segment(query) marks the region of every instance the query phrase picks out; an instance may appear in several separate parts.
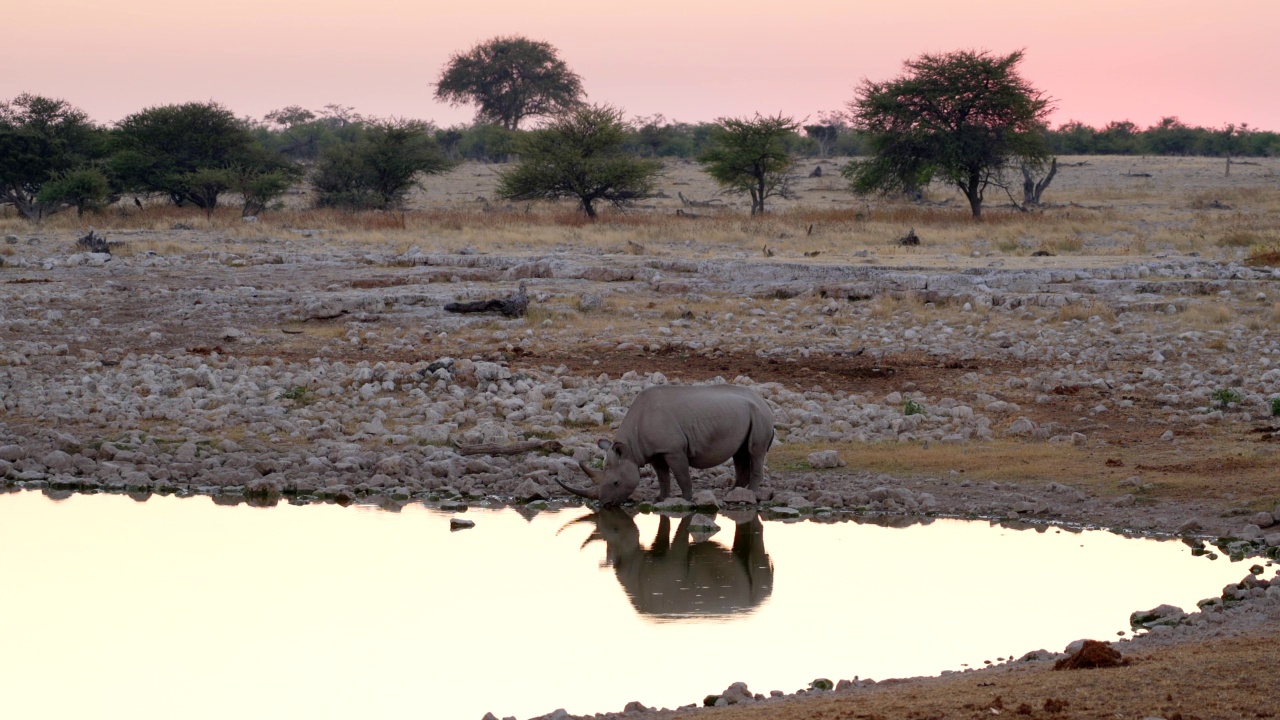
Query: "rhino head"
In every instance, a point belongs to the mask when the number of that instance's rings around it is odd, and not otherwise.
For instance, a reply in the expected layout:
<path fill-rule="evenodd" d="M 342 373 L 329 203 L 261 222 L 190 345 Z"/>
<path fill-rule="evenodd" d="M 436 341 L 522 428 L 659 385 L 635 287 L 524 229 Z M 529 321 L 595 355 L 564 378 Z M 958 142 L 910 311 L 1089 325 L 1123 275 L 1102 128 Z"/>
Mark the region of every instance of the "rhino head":
<path fill-rule="evenodd" d="M 603 470 L 596 470 L 581 462 L 579 466 L 593 482 L 594 487 L 585 490 L 575 488 L 557 480 L 560 485 L 570 492 L 585 498 L 598 500 L 605 505 L 617 505 L 629 499 L 640 483 L 639 464 L 631 456 L 625 443 L 601 439 L 597 445 L 606 452 L 606 456 Z"/>

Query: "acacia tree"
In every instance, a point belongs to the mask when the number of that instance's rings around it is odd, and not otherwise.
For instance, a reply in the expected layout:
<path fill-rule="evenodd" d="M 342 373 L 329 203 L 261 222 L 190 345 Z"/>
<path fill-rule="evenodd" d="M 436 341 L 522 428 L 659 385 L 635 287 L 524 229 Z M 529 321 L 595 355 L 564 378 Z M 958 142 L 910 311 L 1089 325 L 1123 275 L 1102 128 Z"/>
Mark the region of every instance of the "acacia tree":
<path fill-rule="evenodd" d="M 433 136 L 434 128 L 426 122 L 405 120 L 367 121 L 364 131 L 355 142 L 330 146 L 322 151 L 312 178 L 318 206 L 349 210 L 392 209 L 402 205 L 418 174 L 437 174 L 454 166 L 440 149 Z"/>
<path fill-rule="evenodd" d="M 166 194 L 177 206 L 191 204 L 212 214 L 222 193 L 237 189 L 240 177 L 275 172 L 296 173 L 295 165 L 280 156 L 262 151 L 256 144 L 248 128 L 226 108 L 213 102 L 152 107 L 128 116 L 119 123 L 113 136 L 116 150 L 111 160 L 111 167 L 127 188 L 138 192 Z"/>
<path fill-rule="evenodd" d="M 779 114 L 775 116 L 762 116 L 757 112 L 753 118 L 719 118 L 713 128 L 710 147 L 698 157 L 698 161 L 719 185 L 728 192 L 749 194 L 752 202 L 751 215 L 765 212 L 765 200 L 769 197 L 791 197 L 788 177 L 796 162 L 786 150 L 786 139 L 798 131 L 799 123 L 792 118 Z"/>
<path fill-rule="evenodd" d="M 816 143 L 819 157 L 824 158 L 828 157 L 839 135 L 839 127 L 834 124 L 812 124 L 803 126 L 806 135 Z"/>
<path fill-rule="evenodd" d="M 854 127 L 865 132 L 872 157 L 847 165 L 843 172 L 856 192 L 907 190 L 921 187 L 936 175 L 958 188 L 967 198 L 974 219 L 980 219 L 985 191 L 989 185 L 1006 186 L 1001 174 L 1010 167 L 1041 166 L 1050 155 L 1043 131 L 1044 122 L 1052 108 L 1050 100 L 1017 73 L 1024 52 L 1018 51 L 1002 56 L 983 51 L 963 51 L 937 55 L 925 54 L 904 63 L 906 73 L 886 82 L 863 81 L 849 107 Z"/>
<path fill-rule="evenodd" d="M 1251 131 L 1247 123 L 1243 123 L 1238 127 L 1233 124 L 1226 124 L 1223 129 L 1215 134 L 1220 141 L 1219 145 L 1226 157 L 1225 176 L 1229 177 L 1234 155 L 1239 153 L 1244 144 L 1244 140 Z"/>
<path fill-rule="evenodd" d="M 452 105 L 477 104 L 477 122 L 498 124 L 509 130 L 515 130 L 524 118 L 554 115 L 570 109 L 580 104 L 584 95 L 581 78 L 568 67 L 551 44 L 518 36 L 495 38 L 479 44 L 466 52 L 451 55 L 436 84 L 435 97 Z"/>
<path fill-rule="evenodd" d="M 81 210 L 94 207 L 107 199 L 109 192 L 106 176 L 91 164 L 104 153 L 104 133 L 90 122 L 86 114 L 65 101 L 24 93 L 9 101 L 0 102 L 0 205 L 11 204 L 28 220 L 36 221 L 69 207 Z"/>
<path fill-rule="evenodd" d="M 501 174 L 497 195 L 510 200 L 539 200 L 569 197 L 577 199 L 583 212 L 592 219 L 598 217 L 594 202 L 601 200 L 620 206 L 651 191 L 653 178 L 661 171 L 661 161 L 632 156 L 624 150 L 628 129 L 621 110 L 605 105 L 579 107 L 558 117 L 543 128 L 529 132 L 517 138 L 515 147 L 520 159 L 515 166 Z"/>
<path fill-rule="evenodd" d="M 838 112 L 819 112 L 819 122 L 802 126 L 808 137 L 816 143 L 820 158 L 829 157 L 841 135 L 847 128 L 843 114 Z"/>

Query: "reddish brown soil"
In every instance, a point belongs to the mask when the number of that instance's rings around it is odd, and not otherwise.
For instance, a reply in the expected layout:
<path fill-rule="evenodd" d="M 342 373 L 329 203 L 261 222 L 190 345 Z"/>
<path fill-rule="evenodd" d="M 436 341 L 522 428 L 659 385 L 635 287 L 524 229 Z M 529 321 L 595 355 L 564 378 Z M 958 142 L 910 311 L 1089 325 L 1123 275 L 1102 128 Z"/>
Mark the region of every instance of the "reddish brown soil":
<path fill-rule="evenodd" d="M 1053 672 L 1051 662 L 996 668 L 944 677 L 882 682 L 870 690 L 823 694 L 788 701 L 702 710 L 675 716 L 708 720 L 912 720 L 955 718 L 976 720 L 1000 715 L 1057 720 L 1090 720 L 1161 717 L 1170 720 L 1207 720 L 1223 718 L 1271 718 L 1280 713 L 1275 692 L 1276 664 L 1280 659 L 1280 629 L 1273 628 L 1264 634 L 1176 646 L 1126 655 L 1127 666 Z"/>

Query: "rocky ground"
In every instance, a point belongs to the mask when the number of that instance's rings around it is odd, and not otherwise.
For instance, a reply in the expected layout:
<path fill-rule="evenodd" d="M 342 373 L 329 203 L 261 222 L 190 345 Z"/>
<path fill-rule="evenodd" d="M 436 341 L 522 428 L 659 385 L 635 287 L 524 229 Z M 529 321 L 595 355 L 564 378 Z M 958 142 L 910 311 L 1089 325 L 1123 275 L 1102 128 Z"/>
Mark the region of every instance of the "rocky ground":
<path fill-rule="evenodd" d="M 1053 652 L 978 673 L 898 683 L 846 682 L 836 691 L 760 702 L 747 690 L 707 691 L 742 703 L 711 712 L 734 718 L 757 704 L 768 717 L 963 717 L 1014 712 L 1051 717 L 1096 717 L 1102 712 L 1267 717 L 1261 688 L 1135 705 L 1147 695 L 1087 689 L 1125 672 L 1132 680 L 1153 667 L 1176 676 L 1183 655 L 1189 672 L 1275 661 L 1280 602 L 1271 562 L 1280 547 L 1280 335 L 1280 271 L 1182 251 L 1078 257 L 861 250 L 816 258 L 727 255 L 663 246 L 525 252 L 330 242 L 311 230 L 287 227 L 249 243 L 206 229 L 117 231 L 114 255 L 79 252 L 74 234 L 52 230 L 11 233 L 0 249 L 0 485 L 10 491 L 208 494 L 220 502 L 428 503 L 446 508 L 477 501 L 551 505 L 574 502 L 556 482 L 584 483 L 578 462 L 597 460 L 596 437 L 607 436 L 639 389 L 659 383 L 720 382 L 750 385 L 769 401 L 779 424 L 766 484 L 758 498 L 730 492 L 730 467 L 695 474 L 702 505 L 759 504 L 767 518 L 936 515 L 1103 527 L 1134 533 L 1180 534 L 1204 549 L 1258 568 L 1212 603 L 1184 617 L 1168 611 L 1147 634 L 1115 645 L 1141 662 L 1058 685 Z M 504 297 L 525 284 L 530 311 L 522 318 L 447 313 L 447 302 Z M 556 441 L 536 451 L 508 454 L 498 449 L 529 440 Z M 646 482 L 637 499 L 651 504 L 657 484 Z M 1009 682 L 1026 701 L 993 689 Z"/>

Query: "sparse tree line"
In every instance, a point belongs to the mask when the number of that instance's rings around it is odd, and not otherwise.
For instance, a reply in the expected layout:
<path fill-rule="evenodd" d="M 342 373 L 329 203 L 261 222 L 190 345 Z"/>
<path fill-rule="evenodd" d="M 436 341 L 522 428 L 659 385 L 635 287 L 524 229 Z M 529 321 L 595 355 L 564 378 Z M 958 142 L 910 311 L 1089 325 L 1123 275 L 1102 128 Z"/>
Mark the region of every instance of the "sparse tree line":
<path fill-rule="evenodd" d="M 1052 101 L 1018 74 L 1022 51 L 1004 55 L 964 50 L 906 60 L 901 77 L 879 83 L 865 79 L 843 111 L 822 114 L 813 122 L 776 114 L 683 124 L 658 115 L 628 119 L 613 105 L 587 104 L 581 78 L 567 67 L 551 45 L 521 37 L 498 37 L 451 57 L 435 84 L 438 100 L 477 106 L 474 124 L 442 128 L 422 120 L 367 118 L 340 104 L 316 111 L 291 105 L 258 119 L 239 118 L 215 101 L 145 108 L 106 128 L 66 101 L 27 94 L 0 103 L 0 203 L 34 222 L 63 210 L 94 211 L 131 195 L 163 198 L 177 206 L 198 208 L 210 214 L 232 194 L 248 216 L 273 207 L 289 189 L 306 178 L 316 205 L 354 211 L 400 208 L 419 175 L 443 172 L 462 160 L 504 162 L 497 194 L 511 200 L 573 199 L 593 219 L 600 201 L 620 206 L 651 192 L 663 158 L 696 159 L 726 192 L 749 195 L 752 215 L 765 211 L 766 198 L 787 197 L 797 157 L 855 156 L 841 171 L 854 193 L 901 192 L 913 197 L 935 179 L 961 190 L 978 219 L 988 188 L 1030 187 L 1024 202 L 1034 205 L 1056 168 L 1051 158 L 1059 154 L 1122 154 L 1256 156 L 1280 155 L 1280 134 L 1233 126 L 1214 128 L 1188 127 L 1172 117 L 1142 131 L 1131 122 L 1113 122 L 1098 130 L 1074 121 L 1053 130 L 1046 125 Z M 543 118 L 542 126 L 527 131 L 519 128 L 529 118 Z"/>

